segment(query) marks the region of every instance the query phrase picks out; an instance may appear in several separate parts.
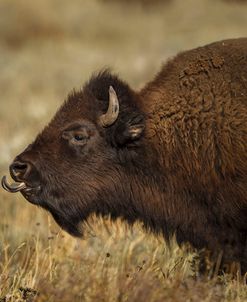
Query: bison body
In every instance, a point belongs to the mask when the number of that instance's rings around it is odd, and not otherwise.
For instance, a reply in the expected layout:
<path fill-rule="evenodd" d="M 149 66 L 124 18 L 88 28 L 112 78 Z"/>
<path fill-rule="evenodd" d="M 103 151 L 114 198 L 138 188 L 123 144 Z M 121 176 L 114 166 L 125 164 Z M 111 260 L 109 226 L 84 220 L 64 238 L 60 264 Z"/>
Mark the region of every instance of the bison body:
<path fill-rule="evenodd" d="M 61 227 L 73 235 L 80 236 L 83 230 L 78 226 L 93 213 L 100 215 L 110 215 L 114 218 L 121 217 L 131 223 L 139 219 L 150 230 L 163 233 L 167 241 L 174 233 L 179 243 L 188 242 L 198 249 L 207 248 L 213 255 L 222 252 L 224 261 L 237 261 L 241 263 L 243 272 L 247 271 L 247 39 L 243 38 L 218 42 L 179 54 L 165 64 L 158 75 L 140 91 L 136 92 L 116 76 L 106 71 L 94 76 L 80 91 L 71 93 L 52 120 L 25 151 L 16 157 L 10 168 L 11 175 L 17 184 L 9 185 L 4 178 L 3 186 L 10 191 L 21 191 L 26 199 L 47 209 Z M 106 123 L 104 114 L 111 109 L 110 118 Z M 109 106 L 109 96 L 113 99 Z"/>

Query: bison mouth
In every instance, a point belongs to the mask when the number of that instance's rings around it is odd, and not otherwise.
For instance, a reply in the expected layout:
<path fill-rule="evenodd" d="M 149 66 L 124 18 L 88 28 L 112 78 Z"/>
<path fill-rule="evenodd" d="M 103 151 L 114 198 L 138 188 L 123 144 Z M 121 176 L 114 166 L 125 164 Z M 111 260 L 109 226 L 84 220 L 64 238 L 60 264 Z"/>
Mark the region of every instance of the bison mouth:
<path fill-rule="evenodd" d="M 8 183 L 7 178 L 5 175 L 2 178 L 1 183 L 2 187 L 8 192 L 12 193 L 21 192 L 27 200 L 33 203 L 36 203 L 34 197 L 39 193 L 41 189 L 40 185 L 33 187 L 29 185 L 25 182 L 24 181 L 20 182 L 16 182 L 16 181 L 10 184 Z"/>
<path fill-rule="evenodd" d="M 14 193 L 18 192 L 27 188 L 27 186 L 26 186 L 25 182 L 15 182 L 11 184 L 10 185 L 7 181 L 7 177 L 4 175 L 1 182 L 2 186 L 5 190 L 9 192 Z"/>

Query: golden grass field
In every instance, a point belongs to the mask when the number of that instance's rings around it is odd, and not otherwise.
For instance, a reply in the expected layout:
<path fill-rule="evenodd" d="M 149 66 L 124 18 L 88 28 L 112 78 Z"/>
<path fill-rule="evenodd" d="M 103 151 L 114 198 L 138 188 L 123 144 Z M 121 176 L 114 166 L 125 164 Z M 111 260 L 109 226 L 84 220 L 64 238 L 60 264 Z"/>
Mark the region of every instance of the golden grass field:
<path fill-rule="evenodd" d="M 1 94 L 0 105 L 0 175 L 6 174 L 11 161 L 35 136 L 49 120 L 71 89 L 80 87 L 94 71 L 98 71 L 105 67 L 110 67 L 137 89 L 154 76 L 164 61 L 178 52 L 214 41 L 247 35 L 247 1 L 193 0 L 120 1 L 106 0 L 76 0 L 72 1 L 58 0 L 0 0 L 0 88 Z M 138 223 L 132 229 L 120 221 L 112 223 L 108 220 L 92 219 L 87 228 L 86 237 L 80 240 L 72 238 L 59 229 L 47 213 L 25 201 L 20 194 L 12 195 L 0 189 L 0 302 L 32 301 L 45 302 L 69 302 L 90 301 L 109 302 L 214 301 L 247 301 L 247 287 L 239 277 L 226 275 L 213 278 L 198 276 L 196 269 L 197 255 L 185 247 L 181 249 L 173 242 L 170 248 L 164 243 L 163 239 L 144 232 Z"/>

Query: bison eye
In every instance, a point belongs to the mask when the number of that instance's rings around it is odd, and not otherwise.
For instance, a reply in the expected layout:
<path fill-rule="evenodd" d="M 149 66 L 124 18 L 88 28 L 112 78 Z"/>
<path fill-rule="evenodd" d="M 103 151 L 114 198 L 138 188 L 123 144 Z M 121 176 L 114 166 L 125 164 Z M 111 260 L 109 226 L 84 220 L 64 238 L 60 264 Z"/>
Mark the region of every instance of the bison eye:
<path fill-rule="evenodd" d="M 81 130 L 67 130 L 63 132 L 62 137 L 65 140 L 71 145 L 75 145 L 76 146 L 81 145 L 81 146 L 86 144 L 89 138 L 89 136 L 85 128 Z"/>
<path fill-rule="evenodd" d="M 75 134 L 74 137 L 75 140 L 78 141 L 82 141 L 85 137 L 82 136 L 84 135 L 79 134 Z"/>
<path fill-rule="evenodd" d="M 72 133 L 71 134 L 70 142 L 74 145 L 85 145 L 87 142 L 89 137 L 86 131 L 81 131 Z"/>

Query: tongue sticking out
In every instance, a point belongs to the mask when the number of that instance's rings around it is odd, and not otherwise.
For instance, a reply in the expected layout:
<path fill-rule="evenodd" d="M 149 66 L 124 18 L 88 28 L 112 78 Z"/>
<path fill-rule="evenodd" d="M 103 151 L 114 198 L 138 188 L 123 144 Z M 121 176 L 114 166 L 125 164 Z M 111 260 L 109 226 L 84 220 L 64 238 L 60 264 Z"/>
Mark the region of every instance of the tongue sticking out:
<path fill-rule="evenodd" d="M 1 182 L 3 188 L 7 191 L 13 193 L 18 192 L 28 187 L 26 185 L 24 182 L 15 182 L 11 184 L 8 183 L 7 180 L 6 176 L 3 176 Z"/>

